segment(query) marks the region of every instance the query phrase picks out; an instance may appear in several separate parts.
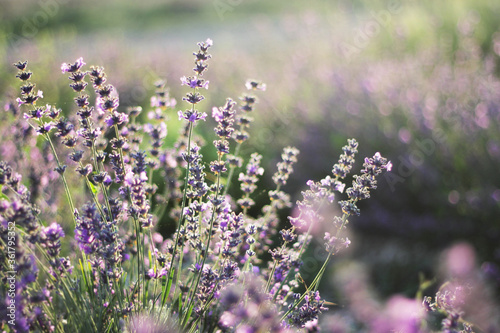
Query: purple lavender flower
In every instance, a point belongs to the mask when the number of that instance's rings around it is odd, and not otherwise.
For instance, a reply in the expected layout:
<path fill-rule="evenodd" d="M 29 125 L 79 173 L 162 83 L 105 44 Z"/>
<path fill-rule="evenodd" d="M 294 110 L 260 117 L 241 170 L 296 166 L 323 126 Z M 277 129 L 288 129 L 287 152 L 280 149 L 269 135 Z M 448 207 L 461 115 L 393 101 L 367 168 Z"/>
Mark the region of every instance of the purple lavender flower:
<path fill-rule="evenodd" d="M 159 109 L 155 110 L 156 119 L 164 119 L 164 117 L 161 112 L 161 111 L 166 109 L 168 107 L 174 107 L 176 104 L 176 100 L 170 97 L 168 89 L 165 87 L 166 83 L 163 79 L 155 83 L 156 88 L 155 95 L 151 97 L 150 104 L 153 108 L 154 107 Z M 180 82 L 183 82 L 182 77 Z"/>
<path fill-rule="evenodd" d="M 88 83 L 84 81 L 79 81 L 81 82 L 74 82 L 70 84 L 70 87 L 76 92 L 81 92 L 85 89 L 88 84 Z"/>
<path fill-rule="evenodd" d="M 80 215 L 75 209 L 75 215 L 77 223 L 75 229 L 75 238 L 80 248 L 84 253 L 88 255 L 94 253 L 97 249 L 99 245 L 98 242 L 98 233 L 97 233 L 99 222 L 100 217 L 97 212 L 94 206 L 85 206 L 83 210 L 84 210 L 84 215 Z"/>
<path fill-rule="evenodd" d="M 43 108 L 37 107 L 32 110 L 31 110 L 24 114 L 24 118 L 27 119 L 41 119 L 47 112 L 50 107 L 48 104 L 45 109 Z"/>
<path fill-rule="evenodd" d="M 220 138 L 225 141 L 225 140 L 229 139 L 234 130 L 232 126 L 234 122 L 234 116 L 235 112 L 233 108 L 236 103 L 232 100 L 228 98 L 224 106 L 219 108 L 212 108 L 212 115 L 217 122 L 217 126 L 215 129 L 216 135 Z"/>
<path fill-rule="evenodd" d="M 207 116 L 208 115 L 204 112 L 201 113 L 197 110 L 191 111 L 193 110 L 186 110 L 185 112 L 179 111 L 178 111 L 177 115 L 178 113 L 179 120 L 184 119 L 188 120 L 188 121 L 193 123 L 199 120 L 205 120 L 205 119 Z"/>
<path fill-rule="evenodd" d="M 323 311 L 327 310 L 327 308 L 323 306 L 324 302 L 320 297 L 319 292 L 317 291 L 305 296 L 305 301 L 303 305 L 298 309 L 288 316 L 290 323 L 297 327 L 304 327 L 307 323 L 318 319 L 318 315 Z"/>
<path fill-rule="evenodd" d="M 57 108 L 56 107 L 47 105 L 47 108 L 46 115 L 51 118 L 54 119 L 58 118 L 62 110 Z"/>
<path fill-rule="evenodd" d="M 43 98 L 43 92 L 39 90 L 38 90 L 37 94 L 30 93 L 25 95 L 23 95 L 15 100 L 18 102 L 18 106 L 20 106 L 24 104 L 34 105 L 39 98 Z"/>
<path fill-rule="evenodd" d="M 378 152 L 371 158 L 365 158 L 364 167 L 361 171 L 362 175 L 360 176 L 357 175 L 354 177 L 353 186 L 347 189 L 346 192 L 351 200 L 357 201 L 365 199 L 370 197 L 369 191 L 377 188 L 377 182 L 376 177 L 385 170 L 390 170 L 392 166 L 391 162 L 384 158 Z M 349 208 L 347 208 L 348 204 L 343 204 L 343 210 L 345 208 L 349 210 Z"/>
<path fill-rule="evenodd" d="M 359 151 L 357 150 L 358 144 L 355 139 L 349 139 L 348 144 L 342 148 L 344 152 L 340 157 L 338 163 L 334 165 L 332 171 L 333 175 L 341 179 L 345 178 L 352 168 L 353 163 L 354 165 L 354 160 L 355 154 Z"/>
<path fill-rule="evenodd" d="M 351 243 L 351 242 L 346 236 L 345 240 L 344 238 L 340 238 L 340 239 L 332 235 L 328 232 L 325 232 L 324 241 L 325 239 L 325 247 L 326 251 L 330 252 L 334 250 L 337 252 L 348 247 Z"/>
<path fill-rule="evenodd" d="M 209 188 L 205 181 L 205 175 L 206 175 L 204 171 L 205 167 L 202 161 L 202 156 L 199 152 L 199 148 L 195 143 L 191 148 L 189 154 L 185 153 L 183 155 L 184 160 L 190 164 L 188 183 L 191 187 L 187 192 L 187 195 L 189 198 L 202 197 L 208 192 Z"/>
<path fill-rule="evenodd" d="M 55 126 L 56 130 L 57 128 L 56 136 L 64 138 L 65 137 L 69 134 L 71 133 L 71 132 L 74 128 L 73 124 L 72 124 L 67 120 L 63 117 L 59 118 Z"/>
<path fill-rule="evenodd" d="M 237 168 L 241 167 L 243 162 L 243 159 L 240 157 L 232 155 L 227 155 L 226 158 L 226 160 L 229 165 L 229 166 Z"/>
<path fill-rule="evenodd" d="M 124 113 L 120 113 L 115 110 L 111 109 L 111 114 L 106 117 L 104 121 L 108 127 L 112 127 L 116 125 L 121 125 L 128 122 L 128 115 Z"/>
<path fill-rule="evenodd" d="M 36 131 L 38 135 L 44 135 L 50 132 L 50 130 L 54 128 L 55 127 L 53 122 L 45 122 L 47 123 L 43 123 L 37 127 Z"/>
<path fill-rule="evenodd" d="M 32 72 L 30 71 L 26 71 L 22 70 L 15 76 L 18 78 L 23 81 L 26 81 L 30 79 L 32 75 Z"/>
<path fill-rule="evenodd" d="M 112 96 L 113 93 L 117 94 L 115 89 L 112 85 L 108 84 L 105 85 L 95 86 L 94 86 L 96 94 L 97 94 L 100 99 L 104 100 Z"/>
<path fill-rule="evenodd" d="M 262 158 L 262 155 L 255 153 L 253 153 L 250 158 L 250 160 L 246 168 L 246 174 L 240 173 L 238 179 L 241 183 L 241 189 L 245 194 L 245 196 L 237 201 L 237 202 L 243 209 L 247 209 L 254 205 L 253 199 L 252 201 L 249 196 L 254 192 L 257 187 L 258 176 L 263 175 L 264 169 L 260 166 L 260 162 Z"/>
<path fill-rule="evenodd" d="M 200 79 L 191 76 L 189 77 L 184 76 L 180 78 L 181 82 L 182 85 L 186 85 L 192 88 L 203 88 L 208 89 L 209 83 L 209 81 L 208 80 Z"/>
<path fill-rule="evenodd" d="M 240 332 L 244 333 L 251 332 L 273 332 L 278 333 L 293 332 L 281 325 L 278 312 L 274 303 L 269 301 L 267 297 L 262 291 L 264 290 L 263 283 L 259 277 L 250 272 L 241 275 L 240 279 L 244 278 L 245 285 L 239 280 L 235 283 L 229 285 L 220 292 L 220 301 L 222 313 L 219 318 L 218 327 L 225 332 Z"/>
<path fill-rule="evenodd" d="M 201 119 L 205 120 L 207 113 L 198 111 L 193 107 L 205 98 L 197 90 L 200 88 L 208 88 L 208 81 L 205 81 L 199 78 L 208 67 L 206 61 L 212 57 L 207 52 L 208 48 L 212 45 L 212 41 L 208 38 L 207 41 L 198 43 L 199 51 L 193 54 L 196 56 L 195 61 L 195 68 L 193 69 L 196 74 L 196 77 L 181 78 L 181 83 L 192 87 L 194 91 L 187 93 L 183 100 L 192 105 L 192 108 L 183 112 L 182 111 L 178 111 L 179 120 L 185 119 L 192 123 L 193 123 Z"/>
<path fill-rule="evenodd" d="M 92 81 L 95 89 L 96 89 L 101 86 L 106 82 L 106 75 L 103 68 L 101 67 L 95 66 L 91 66 L 89 73 L 89 75 L 92 77 Z"/>
<path fill-rule="evenodd" d="M 34 90 L 35 84 L 31 82 L 26 82 L 25 84 L 20 87 L 21 93 L 22 95 L 26 95 L 31 93 Z"/>
<path fill-rule="evenodd" d="M 294 147 L 284 147 L 282 155 L 282 161 L 277 164 L 278 170 L 273 176 L 273 180 L 277 185 L 281 186 L 286 185 L 289 176 L 293 171 L 293 166 L 297 161 L 297 157 L 299 150 Z"/>
<path fill-rule="evenodd" d="M 87 72 L 75 71 L 68 77 L 71 81 L 75 82 L 75 83 L 83 81 L 83 80 L 87 74 Z"/>
<path fill-rule="evenodd" d="M 197 299 L 195 308 L 195 312 L 200 314 L 203 309 L 205 305 L 221 287 L 218 282 L 220 278 L 219 274 L 213 270 L 209 267 L 205 267 L 203 270 L 198 288 L 196 295 Z"/>
<path fill-rule="evenodd" d="M 227 169 L 225 165 L 225 161 L 212 161 L 210 164 L 210 170 L 216 175 L 227 171 Z"/>
<path fill-rule="evenodd" d="M 93 169 L 93 168 L 91 164 L 87 164 L 87 165 L 79 167 L 75 170 L 82 176 L 85 177 L 89 176 L 92 173 Z"/>
<path fill-rule="evenodd" d="M 18 62 L 13 64 L 18 70 L 22 71 L 26 69 L 28 62 L 29 61 L 18 61 Z"/>
<path fill-rule="evenodd" d="M 41 232 L 42 238 L 44 245 L 47 249 L 49 256 L 53 257 L 57 257 L 60 252 L 61 243 L 59 239 L 64 238 L 65 234 L 61 226 L 54 221 L 50 226 L 42 228 Z"/>
<path fill-rule="evenodd" d="M 98 98 L 97 101 L 97 110 L 102 113 L 103 112 L 112 112 L 116 110 L 118 108 L 119 102 L 118 98 L 114 97 L 107 97 L 103 98 Z"/>
<path fill-rule="evenodd" d="M 167 130 L 167 125 L 162 121 L 157 125 L 153 125 L 149 123 L 144 125 L 144 132 L 151 137 L 151 144 L 152 148 L 150 151 L 151 155 L 158 156 L 160 149 L 163 145 L 163 140 L 167 135 L 168 131 Z"/>
<path fill-rule="evenodd" d="M 83 158 L 83 155 L 84 151 L 82 150 L 74 150 L 69 156 L 69 158 L 73 161 L 77 163 Z"/>
<path fill-rule="evenodd" d="M 62 73 L 67 73 L 65 72 L 72 73 L 79 71 L 85 64 L 82 57 L 80 57 L 72 64 L 64 63 L 61 65 L 61 69 Z"/>

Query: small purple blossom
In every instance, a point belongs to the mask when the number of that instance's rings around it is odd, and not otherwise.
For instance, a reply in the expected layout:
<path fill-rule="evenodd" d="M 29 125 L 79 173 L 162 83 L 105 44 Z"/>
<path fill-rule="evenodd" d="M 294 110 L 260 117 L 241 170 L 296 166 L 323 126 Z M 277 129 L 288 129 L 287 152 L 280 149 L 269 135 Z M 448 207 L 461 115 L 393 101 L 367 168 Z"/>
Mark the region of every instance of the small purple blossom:
<path fill-rule="evenodd" d="M 188 120 L 189 122 L 193 122 L 193 123 L 199 120 L 205 120 L 207 116 L 208 115 L 204 112 L 201 113 L 197 110 L 191 111 L 193 110 L 186 110 L 185 112 L 179 111 L 178 111 L 177 115 L 178 113 L 179 120 L 184 119 Z"/>
<path fill-rule="evenodd" d="M 106 112 L 111 112 L 118 108 L 119 102 L 118 98 L 114 97 L 108 97 L 104 98 L 98 98 L 96 103 L 98 112 L 102 113 L 108 111 Z"/>
<path fill-rule="evenodd" d="M 108 127 L 112 127 L 116 125 L 121 125 L 128 122 L 128 115 L 124 113 L 117 112 L 116 110 L 111 110 L 111 114 L 106 117 L 104 121 Z"/>
<path fill-rule="evenodd" d="M 18 62 L 13 64 L 18 70 L 22 71 L 26 69 L 28 61 L 18 61 Z"/>
<path fill-rule="evenodd" d="M 282 161 L 277 164 L 278 171 L 274 174 L 272 178 L 275 183 L 276 184 L 281 186 L 286 185 L 288 179 L 290 175 L 293 171 L 293 166 L 297 161 L 297 155 L 299 154 L 299 150 L 294 147 L 284 147 L 282 155 Z"/>
<path fill-rule="evenodd" d="M 43 91 L 39 90 L 38 91 L 36 95 L 31 93 L 26 95 L 23 95 L 20 99 L 19 97 L 17 98 L 16 99 L 17 102 L 19 107 L 24 104 L 34 105 L 39 98 L 43 98 Z"/>
<path fill-rule="evenodd" d="M 30 79 L 32 75 L 32 72 L 30 71 L 26 71 L 22 70 L 15 76 L 18 78 L 23 81 L 26 81 Z"/>
<path fill-rule="evenodd" d="M 53 122 L 46 122 L 48 123 L 43 123 L 37 127 L 36 131 L 38 135 L 44 135 L 50 132 L 50 130 L 54 128 L 55 126 Z"/>
<path fill-rule="evenodd" d="M 64 63 L 61 65 L 61 69 L 62 73 L 67 73 L 65 72 L 72 73 L 76 72 L 82 68 L 86 63 L 84 62 L 82 57 L 80 57 L 72 64 Z"/>
<path fill-rule="evenodd" d="M 93 168 L 91 164 L 87 164 L 87 165 L 79 167 L 78 167 L 76 171 L 79 173 L 80 173 L 80 175 L 85 177 L 90 175 L 92 173 L 93 169 Z"/>
<path fill-rule="evenodd" d="M 209 80 L 199 79 L 191 76 L 189 77 L 184 76 L 180 78 L 181 82 L 182 85 L 186 85 L 193 89 L 196 88 L 203 88 L 208 89 L 209 84 Z"/>
<path fill-rule="evenodd" d="M 39 119 L 43 117 L 50 109 L 50 107 L 48 104 L 44 110 L 44 108 L 36 107 L 35 109 L 31 110 L 27 113 L 24 114 L 24 118 L 27 119 Z"/>
<path fill-rule="evenodd" d="M 62 228 L 58 223 L 54 222 L 50 225 L 50 226 L 42 228 L 42 232 L 49 242 L 55 242 L 64 237 L 66 235 L 65 234 Z"/>

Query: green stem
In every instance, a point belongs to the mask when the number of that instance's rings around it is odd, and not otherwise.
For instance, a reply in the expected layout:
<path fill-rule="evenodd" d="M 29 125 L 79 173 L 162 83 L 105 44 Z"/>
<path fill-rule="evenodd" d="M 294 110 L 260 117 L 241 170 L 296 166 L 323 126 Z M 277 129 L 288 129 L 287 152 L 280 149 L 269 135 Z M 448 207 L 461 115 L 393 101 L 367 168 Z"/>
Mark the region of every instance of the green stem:
<path fill-rule="evenodd" d="M 74 215 L 75 209 L 70 191 L 66 178 L 62 172 L 61 176 L 67 199 L 70 206 L 71 212 L 71 214 L 76 226 L 76 219 Z M 52 151 L 57 163 L 59 169 L 60 168 L 63 167 L 62 166 L 58 157 L 58 155 L 56 151 L 52 141 L 49 135 L 45 133 L 45 136 L 50 145 Z"/>

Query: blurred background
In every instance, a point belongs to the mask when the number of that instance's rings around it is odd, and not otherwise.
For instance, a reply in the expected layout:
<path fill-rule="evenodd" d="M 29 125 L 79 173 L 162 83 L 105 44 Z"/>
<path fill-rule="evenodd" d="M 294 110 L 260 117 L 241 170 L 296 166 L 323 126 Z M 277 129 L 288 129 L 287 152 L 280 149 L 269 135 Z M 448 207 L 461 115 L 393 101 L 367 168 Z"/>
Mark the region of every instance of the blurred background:
<path fill-rule="evenodd" d="M 74 106 L 67 79 L 60 71 L 60 64 L 83 57 L 86 63 L 104 66 L 110 81 L 119 90 L 121 106 L 141 105 L 147 110 L 156 79 L 165 78 L 173 96 L 180 101 L 185 90 L 180 84 L 179 77 L 190 74 L 196 42 L 211 38 L 214 42 L 207 79 L 211 82 L 203 107 L 209 110 L 224 103 L 226 97 L 238 98 L 243 91 L 246 78 L 254 78 L 267 83 L 268 90 L 260 95 L 250 139 L 241 152 L 248 157 L 253 150 L 263 154 L 266 173 L 260 188 L 270 187 L 272 174 L 282 148 L 292 144 L 301 150 L 299 163 L 287 189 L 297 200 L 308 179 L 319 180 L 329 173 L 348 138 L 357 138 L 360 151 L 355 171 L 361 168 L 362 158 L 378 151 L 394 163 L 393 171 L 379 180 L 379 186 L 370 199 L 360 204 L 361 216 L 350 219 L 351 248 L 333 262 L 330 277 L 322 280 L 326 298 L 342 305 L 344 294 L 335 287 L 340 283 L 332 276 L 360 275 L 360 266 L 381 301 L 396 293 L 414 298 L 423 279 L 440 278 L 441 252 L 455 244 L 467 244 L 476 257 L 477 268 L 498 294 L 500 283 L 500 57 L 500 2 L 490 0 L 424 1 L 347 1 L 167 0 L 37 0 L 0 0 L 0 97 L 3 105 L 18 95 L 18 85 L 12 63 L 28 59 L 38 88 L 44 91 L 45 100 L 70 112 Z M 303 275 L 306 279 L 318 270 L 323 256 L 320 236 L 317 248 L 310 251 Z M 198 126 L 198 131 L 212 141 L 212 126 Z M 2 140 L 2 159 L 7 159 L 12 144 Z M 429 295 L 439 286 L 437 282 L 425 293 Z M 266 194 L 262 192 L 259 198 L 264 205 Z"/>

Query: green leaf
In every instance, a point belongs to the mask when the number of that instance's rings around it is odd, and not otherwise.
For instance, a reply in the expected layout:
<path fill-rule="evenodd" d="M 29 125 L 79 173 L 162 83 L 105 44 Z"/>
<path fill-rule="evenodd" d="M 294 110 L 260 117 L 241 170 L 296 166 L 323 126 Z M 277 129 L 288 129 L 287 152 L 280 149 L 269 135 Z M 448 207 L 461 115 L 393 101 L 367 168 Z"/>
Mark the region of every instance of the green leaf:
<path fill-rule="evenodd" d="M 6 195 L 2 192 L 3 186 L 4 185 L 0 185 L 0 199 L 4 199 L 5 200 L 10 201 L 7 195 Z"/>
<path fill-rule="evenodd" d="M 97 194 L 98 190 L 98 188 L 93 184 L 89 181 L 88 183 L 91 190 L 94 195 Z"/>

